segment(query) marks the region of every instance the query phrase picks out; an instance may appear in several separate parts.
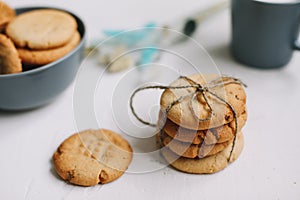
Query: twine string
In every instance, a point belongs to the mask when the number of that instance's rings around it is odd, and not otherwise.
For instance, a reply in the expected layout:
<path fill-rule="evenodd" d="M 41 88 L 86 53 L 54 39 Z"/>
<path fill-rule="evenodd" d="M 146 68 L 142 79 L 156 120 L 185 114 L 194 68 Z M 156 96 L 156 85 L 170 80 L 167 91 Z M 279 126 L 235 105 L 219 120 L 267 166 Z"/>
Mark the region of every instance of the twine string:
<path fill-rule="evenodd" d="M 238 117 L 236 112 L 232 105 L 227 101 L 223 98 L 213 92 L 212 93 L 212 89 L 220 86 L 224 86 L 230 84 L 238 84 L 247 87 L 247 85 L 243 83 L 240 79 L 228 76 L 221 76 L 203 85 L 198 83 L 191 79 L 185 76 L 180 76 L 179 79 L 183 79 L 187 81 L 190 85 L 176 86 L 171 86 L 157 85 L 140 87 L 133 92 L 130 98 L 130 107 L 131 111 L 137 120 L 144 124 L 149 126 L 156 127 L 157 125 L 153 123 L 147 121 L 143 119 L 137 114 L 133 105 L 133 100 L 136 94 L 144 90 L 158 89 L 162 90 L 171 89 L 179 90 L 180 89 L 187 89 L 191 88 L 195 90 L 187 94 L 188 95 L 181 96 L 175 100 L 169 105 L 167 107 L 163 112 L 166 117 L 168 113 L 175 105 L 180 103 L 187 98 L 190 97 L 189 103 L 189 107 L 192 112 L 193 116 L 200 122 L 204 122 L 209 121 L 213 118 L 214 113 L 213 109 L 207 97 L 207 93 L 218 99 L 220 101 L 227 105 L 232 112 L 235 122 L 235 130 L 234 137 L 231 150 L 229 156 L 228 161 L 232 160 L 231 159 L 236 142 L 238 131 Z M 208 107 L 208 116 L 203 119 L 199 118 L 195 111 L 194 106 L 195 99 L 199 94 L 202 96 L 205 102 Z"/>

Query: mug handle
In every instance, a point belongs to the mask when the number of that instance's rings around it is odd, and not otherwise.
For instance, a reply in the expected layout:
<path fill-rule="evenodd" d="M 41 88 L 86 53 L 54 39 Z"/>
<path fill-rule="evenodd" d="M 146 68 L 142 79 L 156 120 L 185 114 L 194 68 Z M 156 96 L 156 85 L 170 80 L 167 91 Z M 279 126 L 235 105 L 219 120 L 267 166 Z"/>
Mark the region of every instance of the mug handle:
<path fill-rule="evenodd" d="M 300 50 L 300 42 L 298 41 L 296 41 L 294 45 L 294 49 L 296 50 Z"/>

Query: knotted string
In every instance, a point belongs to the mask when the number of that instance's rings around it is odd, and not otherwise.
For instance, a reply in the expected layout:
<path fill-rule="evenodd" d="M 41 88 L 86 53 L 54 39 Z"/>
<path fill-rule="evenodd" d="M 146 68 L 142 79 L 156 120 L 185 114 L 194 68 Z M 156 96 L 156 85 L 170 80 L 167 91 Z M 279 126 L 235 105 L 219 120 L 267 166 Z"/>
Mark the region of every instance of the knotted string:
<path fill-rule="evenodd" d="M 230 84 L 238 84 L 247 87 L 247 85 L 243 83 L 240 79 L 228 76 L 223 75 L 205 84 L 200 84 L 185 76 L 180 76 L 179 79 L 183 79 L 187 81 L 190 85 L 176 86 L 168 86 L 158 85 L 141 87 L 135 90 L 132 94 L 130 98 L 130 107 L 131 111 L 138 121 L 144 124 L 149 126 L 156 127 L 157 125 L 147 121 L 138 116 L 133 106 L 133 100 L 136 94 L 144 90 L 155 89 L 165 90 L 168 89 L 176 89 L 174 90 L 191 88 L 195 89 L 194 91 L 187 94 L 188 95 L 181 96 L 170 104 L 163 113 L 166 116 L 173 106 L 182 102 L 185 98 L 190 98 L 189 103 L 189 107 L 193 114 L 196 119 L 200 122 L 205 122 L 211 120 L 214 113 L 212 107 L 207 98 L 207 93 L 211 95 L 228 106 L 232 112 L 235 122 L 235 130 L 233 142 L 228 161 L 230 161 L 235 146 L 238 130 L 238 118 L 237 113 L 231 104 L 223 98 L 213 92 L 212 93 L 212 89 L 220 86 L 224 86 Z M 202 96 L 205 102 L 208 107 L 209 112 L 208 117 L 203 119 L 199 118 L 195 111 L 193 106 L 194 104 L 194 100 L 199 94 Z"/>

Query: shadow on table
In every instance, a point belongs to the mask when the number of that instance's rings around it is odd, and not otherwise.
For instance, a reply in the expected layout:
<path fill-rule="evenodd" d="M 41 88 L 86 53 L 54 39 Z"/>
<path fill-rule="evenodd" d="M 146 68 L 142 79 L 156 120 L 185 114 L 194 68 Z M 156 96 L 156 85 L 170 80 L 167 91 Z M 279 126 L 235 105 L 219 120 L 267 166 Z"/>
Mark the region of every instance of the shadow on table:
<path fill-rule="evenodd" d="M 229 44 L 224 44 L 217 46 L 213 48 L 209 49 L 209 53 L 215 57 L 234 62 L 236 62 L 233 57 L 230 51 L 230 47 Z"/>
<path fill-rule="evenodd" d="M 48 106 L 51 103 L 44 105 L 34 108 L 27 109 L 17 110 L 13 110 L 1 109 L 0 107 L 0 117 L 3 116 L 7 117 L 8 116 L 24 115 L 30 113 L 41 109 Z"/>
<path fill-rule="evenodd" d="M 49 161 L 51 166 L 50 171 L 51 174 L 58 179 L 61 180 L 61 179 L 57 173 L 54 167 L 54 165 L 52 159 L 52 157 Z"/>
<path fill-rule="evenodd" d="M 214 61 L 220 65 L 222 64 L 222 68 L 228 68 L 230 71 L 237 67 L 244 71 L 244 70 L 249 71 L 249 70 L 254 71 L 265 71 L 265 72 L 269 71 L 262 68 L 257 68 L 246 65 L 236 60 L 233 56 L 230 49 L 230 44 L 220 44 L 222 45 L 211 47 L 213 48 L 207 49 L 210 55 Z"/>
<path fill-rule="evenodd" d="M 232 74 L 229 72 L 233 72 L 233 70 L 236 70 L 241 71 L 245 73 L 251 71 L 265 71 L 267 70 L 262 70 L 258 68 L 253 68 L 255 67 L 248 66 L 242 63 L 241 63 L 234 58 L 230 50 L 230 44 L 219 44 L 221 45 L 211 47 L 207 49 L 207 50 L 209 54 L 220 69 L 222 72 L 226 72 Z"/>

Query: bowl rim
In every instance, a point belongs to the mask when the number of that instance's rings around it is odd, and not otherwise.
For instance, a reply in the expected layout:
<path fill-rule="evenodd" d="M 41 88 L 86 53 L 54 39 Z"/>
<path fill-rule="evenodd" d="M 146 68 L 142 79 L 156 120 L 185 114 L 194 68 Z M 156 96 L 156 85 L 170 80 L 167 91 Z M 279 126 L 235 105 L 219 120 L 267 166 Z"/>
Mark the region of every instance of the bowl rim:
<path fill-rule="evenodd" d="M 70 11 L 63 8 L 48 6 L 25 6 L 23 7 L 17 7 L 13 9 L 16 11 L 22 9 L 34 10 L 41 9 L 52 9 L 64 11 L 74 16 L 82 23 L 83 27 L 83 34 L 81 35 L 81 39 L 78 45 L 71 51 L 59 59 L 45 65 L 43 65 L 35 69 L 33 69 L 23 72 L 12 74 L 0 74 L 0 79 L 5 78 L 9 78 L 23 76 L 34 74 L 48 69 L 64 60 L 70 56 L 74 54 L 74 52 L 78 51 L 79 47 L 80 49 L 82 45 L 84 45 L 86 38 L 86 29 L 84 21 L 76 14 Z"/>

